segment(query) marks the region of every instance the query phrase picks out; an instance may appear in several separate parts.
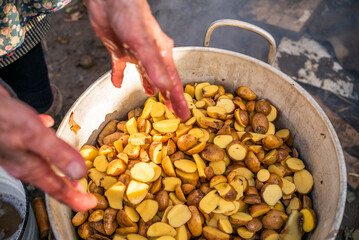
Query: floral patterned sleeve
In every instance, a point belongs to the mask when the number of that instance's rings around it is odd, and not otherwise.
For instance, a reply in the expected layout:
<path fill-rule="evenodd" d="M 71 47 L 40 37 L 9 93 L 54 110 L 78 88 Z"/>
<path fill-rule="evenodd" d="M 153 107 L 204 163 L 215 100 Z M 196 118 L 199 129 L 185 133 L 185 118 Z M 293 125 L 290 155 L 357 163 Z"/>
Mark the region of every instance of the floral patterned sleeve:
<path fill-rule="evenodd" d="M 26 26 L 30 20 L 39 16 L 51 13 L 56 11 L 62 8 L 70 2 L 70 0 L 0 0 L 0 58 L 3 58 L 12 53 L 16 49 L 20 47 L 24 41 L 26 29 Z"/>

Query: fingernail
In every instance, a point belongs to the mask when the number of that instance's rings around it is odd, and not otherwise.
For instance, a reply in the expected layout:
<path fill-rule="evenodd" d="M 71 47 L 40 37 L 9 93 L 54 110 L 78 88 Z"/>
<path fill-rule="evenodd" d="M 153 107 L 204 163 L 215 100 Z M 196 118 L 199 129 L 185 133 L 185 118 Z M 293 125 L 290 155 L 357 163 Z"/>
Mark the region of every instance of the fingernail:
<path fill-rule="evenodd" d="M 86 175 L 86 167 L 85 165 L 80 163 L 76 161 L 72 161 L 67 167 L 67 174 L 70 178 L 75 179 L 79 179 Z"/>
<path fill-rule="evenodd" d="M 160 77 L 158 81 L 159 85 L 160 85 L 161 90 L 169 90 L 173 88 L 173 84 L 170 78 L 163 76 L 164 77 Z"/>

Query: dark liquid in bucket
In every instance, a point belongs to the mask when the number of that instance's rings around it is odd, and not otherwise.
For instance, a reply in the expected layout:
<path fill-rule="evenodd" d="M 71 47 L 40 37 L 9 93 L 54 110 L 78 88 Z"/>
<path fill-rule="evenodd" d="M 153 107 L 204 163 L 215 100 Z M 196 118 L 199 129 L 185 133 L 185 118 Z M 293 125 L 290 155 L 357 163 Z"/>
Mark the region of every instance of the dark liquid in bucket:
<path fill-rule="evenodd" d="M 12 195 L 4 194 L 0 194 L 0 240 L 11 239 L 17 239 L 20 234 L 24 216 L 25 216 L 25 208 L 24 204 Z"/>

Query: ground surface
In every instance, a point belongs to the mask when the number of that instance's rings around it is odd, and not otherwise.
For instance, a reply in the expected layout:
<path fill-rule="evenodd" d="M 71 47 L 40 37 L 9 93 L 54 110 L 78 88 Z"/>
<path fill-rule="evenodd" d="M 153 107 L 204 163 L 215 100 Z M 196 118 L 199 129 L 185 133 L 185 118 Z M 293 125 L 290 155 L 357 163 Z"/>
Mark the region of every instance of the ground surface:
<path fill-rule="evenodd" d="M 305 49 L 299 54 L 289 53 L 279 47 L 280 52 L 276 62 L 278 68 L 301 83 L 304 88 L 313 96 L 324 109 L 338 133 L 344 151 L 348 169 L 348 195 L 346 209 L 341 231 L 337 239 L 351 239 L 353 229 L 359 229 L 359 155 L 359 107 L 357 98 L 359 81 L 359 74 L 354 70 L 345 68 L 338 70 L 335 66 L 342 64 L 351 68 L 345 57 L 339 58 L 336 54 L 340 54 L 336 48 L 346 46 L 351 46 L 350 51 L 357 51 L 350 40 L 356 38 L 339 39 L 331 37 L 336 35 L 335 30 L 330 36 L 330 29 L 319 29 L 322 25 L 318 23 L 318 18 L 327 17 L 336 19 L 336 24 L 345 23 L 341 15 L 335 15 L 338 8 L 343 12 L 357 10 L 354 1 L 344 0 L 314 1 L 322 4 L 308 7 L 308 11 L 303 13 L 312 16 L 304 18 L 308 23 L 309 29 L 303 24 L 291 31 L 280 26 L 281 22 L 277 19 L 270 21 L 258 17 L 264 10 L 260 8 L 259 1 L 251 1 L 251 5 L 245 0 L 208 1 L 201 0 L 189 1 L 171 0 L 149 0 L 152 10 L 164 31 L 175 40 L 175 46 L 201 46 L 206 29 L 212 21 L 223 18 L 229 18 L 245 20 L 255 23 L 271 32 L 279 46 L 291 42 L 301 46 L 306 46 L 303 42 L 303 36 L 312 40 L 327 52 L 326 59 L 320 58 L 310 58 Z M 102 44 L 94 34 L 89 24 L 86 10 L 81 1 L 73 1 L 68 7 L 50 17 L 52 27 L 44 43 L 49 70 L 50 78 L 62 91 L 64 99 L 62 114 L 66 112 L 80 94 L 99 77 L 110 69 L 110 58 Z M 211 46 L 237 51 L 260 59 L 265 61 L 268 53 L 268 47 L 266 41 L 255 35 L 245 31 L 223 27 L 214 33 L 211 42 Z M 327 71 L 331 73 L 329 77 L 330 84 L 326 85 L 325 79 L 328 79 Z M 351 31 L 344 31 L 341 24 L 341 36 Z M 302 76 L 313 76 L 313 72 L 316 77 L 308 82 L 309 77 Z M 293 6 L 287 9 L 287 13 L 293 12 Z M 312 65 L 308 71 L 308 60 Z M 285 14 L 286 8 L 279 8 Z M 292 1 L 298 4 L 302 1 Z M 298 15 L 296 19 L 302 19 Z"/>

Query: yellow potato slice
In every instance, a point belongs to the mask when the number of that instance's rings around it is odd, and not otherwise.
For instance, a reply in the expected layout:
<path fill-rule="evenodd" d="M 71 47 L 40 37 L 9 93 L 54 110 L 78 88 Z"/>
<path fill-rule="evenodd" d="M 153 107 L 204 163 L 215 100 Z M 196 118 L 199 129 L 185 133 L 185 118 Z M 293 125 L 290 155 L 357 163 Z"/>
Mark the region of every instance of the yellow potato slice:
<path fill-rule="evenodd" d="M 105 195 L 111 208 L 118 209 L 122 209 L 123 207 L 123 199 L 126 187 L 122 182 L 117 182 L 117 183 L 112 185 L 105 193 L 104 195 Z"/>
<path fill-rule="evenodd" d="M 187 173 L 193 173 L 197 171 L 197 168 L 196 163 L 190 160 L 185 159 L 182 159 L 174 161 L 174 166 L 182 171 L 183 171 Z"/>
<path fill-rule="evenodd" d="M 135 180 L 131 180 L 128 186 L 126 191 L 126 195 L 129 201 L 130 202 L 135 205 L 139 203 L 144 199 L 147 194 L 149 189 L 149 185 L 139 182 Z"/>
<path fill-rule="evenodd" d="M 147 199 L 143 201 L 136 207 L 136 210 L 139 214 L 145 223 L 149 221 L 157 214 L 159 206 L 157 201 L 151 199 Z"/>
<path fill-rule="evenodd" d="M 168 222 L 171 226 L 175 228 L 179 227 L 183 225 L 189 221 L 191 217 L 191 213 L 187 206 L 182 204 L 177 204 L 179 205 L 176 205 L 169 211 L 167 216 Z"/>
<path fill-rule="evenodd" d="M 154 170 L 150 165 L 150 164 L 143 162 L 141 162 L 136 164 L 131 168 L 130 173 L 132 178 L 139 181 L 144 182 L 148 182 L 152 180 L 155 175 L 155 171 Z"/>

